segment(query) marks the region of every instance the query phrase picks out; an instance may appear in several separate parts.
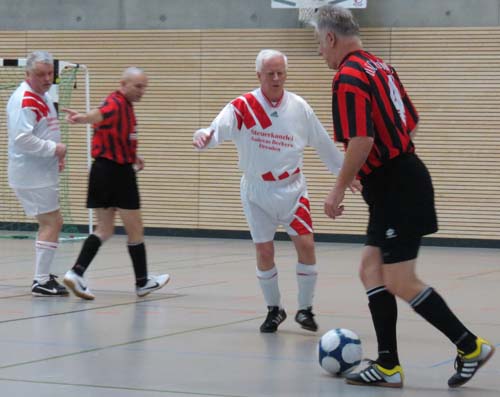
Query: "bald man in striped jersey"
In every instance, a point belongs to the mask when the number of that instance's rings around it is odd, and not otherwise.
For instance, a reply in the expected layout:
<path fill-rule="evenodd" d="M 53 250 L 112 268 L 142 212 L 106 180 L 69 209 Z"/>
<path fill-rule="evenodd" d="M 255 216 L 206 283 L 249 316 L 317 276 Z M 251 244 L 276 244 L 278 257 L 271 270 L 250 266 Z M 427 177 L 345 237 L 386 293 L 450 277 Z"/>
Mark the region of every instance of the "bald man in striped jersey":
<path fill-rule="evenodd" d="M 118 89 L 110 94 L 99 107 L 85 113 L 79 113 L 71 109 L 63 109 L 67 114 L 68 123 L 94 124 L 94 132 L 92 140 L 92 156 L 94 160 L 90 171 L 87 202 L 87 208 L 94 208 L 97 216 L 97 226 L 94 232 L 88 236 L 73 267 L 65 275 L 63 281 L 74 294 L 82 299 L 91 300 L 95 298 L 84 278 L 84 274 L 103 243 L 114 234 L 115 218 L 117 212 L 121 219 L 128 237 L 127 246 L 134 270 L 136 293 L 141 298 L 169 283 L 170 278 L 168 274 L 153 276 L 148 274 L 139 192 L 135 170 L 143 170 L 145 161 L 137 154 L 137 124 L 133 104 L 141 100 L 148 86 L 148 79 L 143 70 L 135 67 L 129 67 L 123 72 Z"/>
<path fill-rule="evenodd" d="M 211 148 L 227 140 L 234 140 L 239 154 L 239 166 L 243 173 L 241 180 L 241 198 L 244 211 L 256 249 L 257 263 L 256 273 L 268 308 L 268 314 L 259 331 L 266 333 L 276 332 L 278 325 L 286 319 L 286 313 L 282 306 L 274 255 L 274 236 L 278 226 L 282 225 L 294 243 L 298 257 L 296 272 L 298 284 L 298 309 L 295 319 L 304 329 L 315 332 L 318 328 L 312 309 L 317 273 L 312 221 L 305 177 L 302 172 L 304 147 L 311 146 L 315 148 L 321 159 L 332 173 L 338 174 L 343 162 L 343 156 L 317 118 L 314 112 L 304 99 L 284 89 L 287 73 L 287 56 L 277 50 L 261 50 L 256 59 L 256 71 L 261 87 L 237 98 L 225 106 L 209 127 L 197 131 L 193 138 L 193 145 L 198 149 Z"/>

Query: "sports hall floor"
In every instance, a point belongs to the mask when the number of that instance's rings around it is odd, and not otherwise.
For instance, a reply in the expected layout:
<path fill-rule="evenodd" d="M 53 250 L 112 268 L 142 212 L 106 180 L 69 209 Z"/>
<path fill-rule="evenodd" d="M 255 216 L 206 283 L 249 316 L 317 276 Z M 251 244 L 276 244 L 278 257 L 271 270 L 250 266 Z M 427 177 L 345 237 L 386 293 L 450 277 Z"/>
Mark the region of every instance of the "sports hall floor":
<path fill-rule="evenodd" d="M 395 390 L 351 386 L 326 374 L 317 362 L 317 343 L 321 334 L 335 327 L 349 328 L 360 334 L 366 358 L 375 356 L 375 339 L 363 290 L 357 278 L 357 266 L 361 245 L 321 243 L 316 246 L 320 271 L 315 307 L 320 328 L 317 334 L 301 330 L 293 319 L 296 308 L 295 255 L 290 242 L 277 242 L 277 260 L 284 304 L 289 316 L 276 334 L 264 335 L 257 332 L 265 314 L 265 307 L 256 281 L 253 246 L 249 240 L 237 240 L 151 237 L 146 239 L 151 273 L 169 272 L 173 278 L 166 288 L 141 299 L 134 294 L 132 271 L 123 236 L 116 236 L 103 247 L 88 273 L 89 283 L 96 296 L 95 301 L 83 301 L 73 296 L 66 298 L 33 298 L 30 293 L 33 264 L 33 240 L 0 240 L 0 396 L 51 396 L 155 397 L 166 396 L 322 396 L 369 397 L 500 396 L 500 350 L 469 384 L 459 389 L 449 391 L 446 381 L 453 371 L 454 349 L 446 339 L 404 305 L 400 304 L 399 324 L 400 354 L 406 374 L 405 388 Z M 443 294 L 450 305 L 472 330 L 487 338 L 498 347 L 500 342 L 500 250 L 425 247 L 421 251 L 419 273 Z M 62 276 L 77 256 L 82 242 L 61 243 L 53 272 Z"/>

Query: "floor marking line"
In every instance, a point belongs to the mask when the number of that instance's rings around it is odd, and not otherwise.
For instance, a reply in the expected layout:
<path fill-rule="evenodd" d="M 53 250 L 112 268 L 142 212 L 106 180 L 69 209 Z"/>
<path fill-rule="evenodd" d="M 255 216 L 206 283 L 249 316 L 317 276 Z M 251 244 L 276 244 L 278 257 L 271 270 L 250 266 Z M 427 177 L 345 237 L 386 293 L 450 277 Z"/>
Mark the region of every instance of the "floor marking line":
<path fill-rule="evenodd" d="M 166 300 L 181 297 L 185 295 L 175 295 L 169 294 L 171 295 L 150 299 L 152 298 L 138 301 L 132 301 L 102 306 L 90 307 L 82 309 L 53 313 L 42 315 L 17 318 L 4 320 L 0 320 L 0 324 L 37 319 L 42 318 L 54 317 L 64 315 L 77 313 L 89 311 L 92 311 L 110 308 L 130 305 L 135 304 L 141 304 L 149 302 L 163 301 Z M 36 299 L 54 299 L 53 297 L 49 297 L 45 298 L 41 297 Z M 71 299 L 66 297 L 62 299 Z"/>
<path fill-rule="evenodd" d="M 226 323 L 222 323 L 209 326 L 190 329 L 172 332 L 165 334 L 124 342 L 103 346 L 83 350 L 44 358 L 0 366 L 0 370 L 17 367 L 25 365 L 34 364 L 51 360 L 75 356 L 82 354 L 90 353 L 125 346 L 156 340 L 168 337 L 186 334 L 196 332 L 219 328 L 232 325 L 253 321 L 262 318 L 262 316 L 258 316 L 236 321 Z"/>
<path fill-rule="evenodd" d="M 40 384 L 50 385 L 69 386 L 83 387 L 88 388 L 108 389 L 113 390 L 134 391 L 145 392 L 166 393 L 186 395 L 208 396 L 221 397 L 246 397 L 242 395 L 205 393 L 174 390 L 162 389 L 139 388 L 135 387 L 105 386 L 107 385 L 93 385 L 73 383 L 63 382 L 38 381 L 25 379 L 5 378 L 0 377 L 0 381 Z"/>

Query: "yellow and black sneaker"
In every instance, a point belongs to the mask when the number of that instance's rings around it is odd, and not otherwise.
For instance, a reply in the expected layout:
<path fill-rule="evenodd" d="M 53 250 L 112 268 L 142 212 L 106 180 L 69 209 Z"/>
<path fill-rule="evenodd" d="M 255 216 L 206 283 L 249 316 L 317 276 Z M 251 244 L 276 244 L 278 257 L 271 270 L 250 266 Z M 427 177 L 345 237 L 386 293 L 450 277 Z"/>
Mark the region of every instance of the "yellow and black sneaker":
<path fill-rule="evenodd" d="M 459 350 L 455 361 L 456 372 L 448 381 L 449 387 L 453 388 L 462 386 L 472 378 L 478 370 L 481 367 L 491 358 L 495 350 L 494 346 L 487 341 L 479 337 L 476 340 L 476 348 L 472 353 L 466 354 Z"/>
<path fill-rule="evenodd" d="M 383 367 L 375 361 L 368 360 L 369 365 L 361 371 L 356 373 L 347 374 L 345 377 L 347 384 L 370 386 L 397 388 L 401 388 L 403 386 L 404 374 L 401 366 L 397 365 L 391 369 L 387 369 Z"/>

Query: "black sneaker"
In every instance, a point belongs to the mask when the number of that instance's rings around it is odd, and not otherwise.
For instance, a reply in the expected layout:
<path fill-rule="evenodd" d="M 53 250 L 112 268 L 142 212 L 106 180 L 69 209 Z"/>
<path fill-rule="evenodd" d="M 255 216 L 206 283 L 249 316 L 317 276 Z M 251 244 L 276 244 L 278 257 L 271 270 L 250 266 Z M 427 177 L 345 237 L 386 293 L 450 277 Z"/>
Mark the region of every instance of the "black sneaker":
<path fill-rule="evenodd" d="M 302 328 L 310 331 L 315 332 L 318 330 L 318 326 L 314 319 L 314 314 L 312 311 L 312 307 L 307 307 L 309 308 L 300 310 L 296 313 L 295 320 L 298 324 L 300 324 Z"/>
<path fill-rule="evenodd" d="M 484 365 L 491 357 L 495 351 L 494 346 L 487 341 L 479 337 L 476 340 L 476 349 L 472 353 L 465 355 L 463 352 L 459 351 L 455 361 L 455 366 L 456 372 L 448 381 L 449 387 L 453 388 L 461 386 L 470 380 L 474 376 L 478 369 Z"/>
<path fill-rule="evenodd" d="M 265 333 L 272 333 L 276 332 L 279 325 L 285 320 L 287 316 L 285 310 L 277 306 L 268 306 L 268 313 L 266 319 L 260 327 L 260 332 Z"/>
<path fill-rule="evenodd" d="M 49 279 L 46 283 L 42 284 L 35 280 L 33 281 L 32 288 L 32 296 L 68 296 L 69 294 L 68 290 L 64 286 L 60 284 L 56 281 L 57 276 L 50 274 Z"/>

